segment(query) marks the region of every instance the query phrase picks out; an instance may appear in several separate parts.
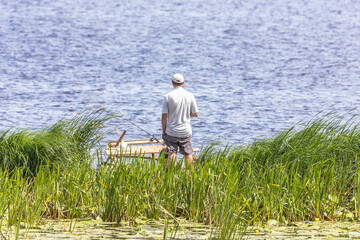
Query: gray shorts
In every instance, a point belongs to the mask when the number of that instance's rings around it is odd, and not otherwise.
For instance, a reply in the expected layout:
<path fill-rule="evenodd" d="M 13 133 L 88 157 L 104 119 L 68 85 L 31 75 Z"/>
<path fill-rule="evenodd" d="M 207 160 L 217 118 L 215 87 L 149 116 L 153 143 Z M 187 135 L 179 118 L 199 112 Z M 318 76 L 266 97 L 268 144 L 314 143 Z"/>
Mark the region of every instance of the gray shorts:
<path fill-rule="evenodd" d="M 191 142 L 191 136 L 186 138 L 180 138 L 171 136 L 165 133 L 164 133 L 162 137 L 167 147 L 168 151 L 168 152 L 177 154 L 178 148 L 179 148 L 181 154 L 183 154 L 186 156 L 193 154 L 193 150 Z"/>

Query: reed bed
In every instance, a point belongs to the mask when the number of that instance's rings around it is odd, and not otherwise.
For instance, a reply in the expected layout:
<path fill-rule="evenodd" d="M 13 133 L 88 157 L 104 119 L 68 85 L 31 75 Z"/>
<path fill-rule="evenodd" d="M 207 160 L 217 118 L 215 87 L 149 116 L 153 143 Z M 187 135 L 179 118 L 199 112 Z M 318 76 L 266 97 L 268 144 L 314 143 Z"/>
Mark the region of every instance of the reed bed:
<path fill-rule="evenodd" d="M 263 222 L 273 218 L 283 223 L 318 219 L 328 220 L 350 218 L 357 219 L 359 215 L 360 189 L 359 190 L 360 168 L 358 160 L 360 152 L 360 133 L 356 116 L 349 119 L 332 114 L 316 119 L 305 124 L 301 123 L 268 139 L 261 139 L 245 146 L 218 147 L 214 142 L 204 147 L 191 172 L 183 168 L 182 160 L 175 166 L 169 166 L 161 155 L 158 161 L 144 159 L 141 155 L 130 158 L 116 158 L 108 165 L 100 164 L 95 168 L 89 160 L 90 156 L 89 149 L 99 141 L 99 131 L 92 128 L 109 120 L 108 115 L 96 114 L 85 115 L 84 120 L 73 119 L 66 123 L 62 122 L 34 133 L 25 132 L 7 132 L 3 134 L 0 143 L 2 164 L 0 170 L 0 215 L 1 219 L 0 228 L 9 228 L 15 225 L 14 237 L 18 238 L 18 232 L 21 227 L 32 228 L 40 224 L 46 218 L 54 219 L 91 217 L 113 222 L 126 221 L 133 225 L 139 217 L 151 219 L 173 219 L 183 218 L 213 226 L 214 230 L 211 238 L 218 239 L 240 238 L 246 227 L 256 221 Z M 66 142 L 55 144 L 65 148 L 49 151 L 46 146 L 34 145 L 33 150 L 21 151 L 24 141 L 16 142 L 23 136 L 51 145 L 51 138 L 41 138 L 59 127 L 55 132 Z M 96 156 L 99 163 L 104 162 L 101 148 Z M 63 129 L 72 134 L 63 136 Z M 72 144 L 67 148 L 69 139 Z M 29 167 L 32 174 L 28 175 Z"/>
<path fill-rule="evenodd" d="M 38 130 L 14 130 L 10 129 L 0 133 L 0 168 L 9 172 L 22 168 L 27 176 L 35 176 L 38 170 L 41 165 L 48 165 L 56 167 L 61 166 L 65 167 L 75 161 L 82 160 L 88 161 L 89 157 L 90 149 L 95 147 L 97 143 L 101 140 L 104 135 L 102 133 L 106 123 L 111 119 L 112 115 L 106 112 L 101 108 L 89 111 L 83 111 L 70 120 L 64 118 L 51 126 Z"/>

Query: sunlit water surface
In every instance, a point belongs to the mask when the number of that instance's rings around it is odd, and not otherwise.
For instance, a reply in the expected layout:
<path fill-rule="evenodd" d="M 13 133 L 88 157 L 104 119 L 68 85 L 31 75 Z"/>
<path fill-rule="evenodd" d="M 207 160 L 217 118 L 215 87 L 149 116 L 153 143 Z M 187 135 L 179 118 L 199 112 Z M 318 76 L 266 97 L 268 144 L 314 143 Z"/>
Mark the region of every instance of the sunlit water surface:
<path fill-rule="evenodd" d="M 65 116 L 72 116 L 84 106 L 101 105 L 116 112 L 120 111 L 125 118 L 129 118 L 151 133 L 160 136 L 161 130 L 160 118 L 163 95 L 171 90 L 170 76 L 178 71 L 185 76 L 185 88 L 194 93 L 199 105 L 199 118 L 192 121 L 194 145 L 200 146 L 210 140 L 220 140 L 234 144 L 244 144 L 262 136 L 268 137 L 303 120 L 308 120 L 324 109 L 345 112 L 360 104 L 360 3 L 356 1 L 318 0 L 292 0 L 270 1 L 261 0 L 229 1 L 206 0 L 182 1 L 167 1 L 61 0 L 57 1 L 11 0 L 1 0 L 0 8 L 0 129 L 4 130 L 10 127 L 37 128 L 53 123 Z M 129 130 L 125 138 L 141 138 L 148 137 L 144 132 L 123 120 L 117 119 L 112 122 L 119 130 L 112 135 L 107 136 L 107 140 L 115 140 L 123 129 Z"/>

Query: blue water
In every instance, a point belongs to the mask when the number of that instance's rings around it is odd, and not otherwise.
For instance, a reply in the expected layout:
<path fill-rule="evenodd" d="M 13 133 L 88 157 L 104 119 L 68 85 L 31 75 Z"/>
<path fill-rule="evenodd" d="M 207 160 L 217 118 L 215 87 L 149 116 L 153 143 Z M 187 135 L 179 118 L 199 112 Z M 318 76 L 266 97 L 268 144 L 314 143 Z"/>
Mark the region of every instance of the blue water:
<path fill-rule="evenodd" d="M 164 94 L 171 90 L 171 75 L 179 71 L 185 78 L 185 88 L 194 93 L 199 105 L 199 118 L 192 121 L 194 145 L 198 146 L 210 140 L 219 140 L 236 144 L 244 144 L 260 137 L 268 137 L 303 120 L 308 120 L 324 109 L 344 112 L 360 105 L 360 2 L 356 0 L 285 0 L 273 1 L 257 0 L 227 1 L 209 0 L 175 1 L 157 0 L 153 1 L 77 0 L 0 0 L 0 129 L 4 130 L 11 127 L 28 128 L 38 128 L 54 123 L 64 116 L 73 116 L 82 108 L 100 105 L 122 114 L 159 137 L 161 132 L 161 103 Z M 117 119 L 112 122 L 119 135 L 123 129 L 128 130 L 126 138 L 139 138 L 148 137 L 143 132 L 125 121 Z M 115 134 L 107 136 L 107 140 L 114 140 L 119 136 Z"/>

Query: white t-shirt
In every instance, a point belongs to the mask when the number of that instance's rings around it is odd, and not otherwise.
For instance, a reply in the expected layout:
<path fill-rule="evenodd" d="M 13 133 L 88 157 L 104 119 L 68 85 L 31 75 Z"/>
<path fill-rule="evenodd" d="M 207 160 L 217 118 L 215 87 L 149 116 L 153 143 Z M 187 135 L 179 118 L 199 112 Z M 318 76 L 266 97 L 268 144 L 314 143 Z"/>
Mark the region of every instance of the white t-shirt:
<path fill-rule="evenodd" d="M 192 135 L 192 129 L 190 123 L 190 113 L 197 113 L 198 109 L 195 98 L 192 93 L 185 90 L 181 87 L 178 87 L 173 90 L 164 96 L 163 104 L 162 109 L 162 113 L 167 115 L 166 134 L 175 137 L 184 138 L 188 137 Z"/>

